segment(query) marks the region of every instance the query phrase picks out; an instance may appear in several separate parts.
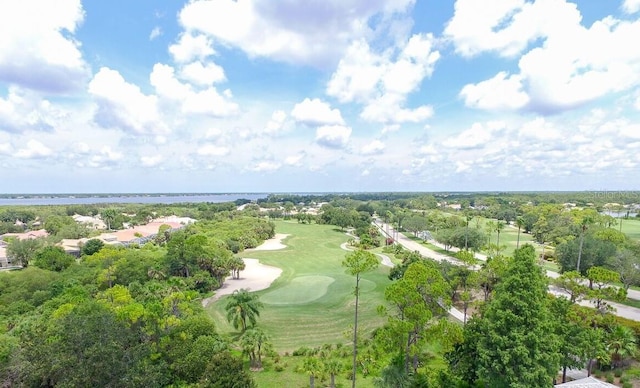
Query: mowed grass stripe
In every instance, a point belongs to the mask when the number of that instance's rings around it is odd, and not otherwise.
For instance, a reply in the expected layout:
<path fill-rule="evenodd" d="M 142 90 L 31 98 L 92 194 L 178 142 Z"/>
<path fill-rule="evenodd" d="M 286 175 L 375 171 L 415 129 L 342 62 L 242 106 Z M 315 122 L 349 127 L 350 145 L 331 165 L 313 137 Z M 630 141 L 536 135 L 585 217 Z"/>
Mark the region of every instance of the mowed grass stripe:
<path fill-rule="evenodd" d="M 326 276 L 301 276 L 292 279 L 290 283 L 275 290 L 262 295 L 260 299 L 261 303 L 278 305 L 297 304 L 309 303 L 320 298 L 326 294 L 329 287 L 336 279 Z"/>
<path fill-rule="evenodd" d="M 285 304 L 275 304 L 265 303 L 258 324 L 271 336 L 275 349 L 280 352 L 291 351 L 303 346 L 313 347 L 328 343 L 348 343 L 349 339 L 345 335 L 353 326 L 355 278 L 347 274 L 341 264 L 347 252 L 339 247 L 350 238 L 330 225 L 310 225 L 281 221 L 275 224 L 277 232 L 291 234 L 284 242 L 286 249 L 277 251 L 254 251 L 244 252 L 239 256 L 259 259 L 263 263 L 281 268 L 284 272 L 272 285 L 269 289 L 257 292 L 258 296 L 268 298 L 279 293 L 286 299 L 295 301 L 298 297 L 286 294 L 304 286 L 304 277 L 325 277 L 333 279 L 322 296 L 318 294 L 324 290 L 307 291 L 308 296 L 316 293 L 318 297 L 305 303 Z M 387 277 L 389 268 L 380 266 L 377 270 L 363 276 L 359 311 L 361 332 L 367 333 L 385 323 L 385 318 L 378 315 L 377 307 L 384 303 L 384 289 L 390 282 Z M 206 309 L 216 322 L 221 333 L 235 333 L 234 329 L 226 322 L 224 309 L 227 297 L 223 297 Z"/>

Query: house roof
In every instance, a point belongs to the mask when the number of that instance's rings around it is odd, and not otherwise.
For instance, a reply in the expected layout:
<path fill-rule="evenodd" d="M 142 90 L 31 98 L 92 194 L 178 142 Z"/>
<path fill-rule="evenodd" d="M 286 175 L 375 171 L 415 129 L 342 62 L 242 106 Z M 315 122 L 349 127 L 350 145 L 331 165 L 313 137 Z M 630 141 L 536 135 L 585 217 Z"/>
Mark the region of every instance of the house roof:
<path fill-rule="evenodd" d="M 614 385 L 604 382 L 593 377 L 587 377 L 582 379 L 576 380 L 569 382 L 556 385 L 554 387 L 562 387 L 583 388 L 603 388 L 618 387 Z"/>
<path fill-rule="evenodd" d="M 42 237 L 45 237 L 49 235 L 47 231 L 44 229 L 38 229 L 40 230 L 35 230 L 22 233 L 7 233 L 1 236 L 4 238 L 7 237 L 14 237 L 20 240 L 30 239 Z"/>

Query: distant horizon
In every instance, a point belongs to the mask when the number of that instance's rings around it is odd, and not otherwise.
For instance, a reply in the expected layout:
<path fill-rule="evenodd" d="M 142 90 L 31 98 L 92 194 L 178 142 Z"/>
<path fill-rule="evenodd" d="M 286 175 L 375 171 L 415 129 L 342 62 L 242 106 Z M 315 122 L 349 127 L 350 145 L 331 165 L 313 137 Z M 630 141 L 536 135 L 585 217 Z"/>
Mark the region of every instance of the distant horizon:
<path fill-rule="evenodd" d="M 595 189 L 573 190 L 506 190 L 498 189 L 496 190 L 435 190 L 431 191 L 423 190 L 386 190 L 372 191 L 368 190 L 324 191 L 222 191 L 202 192 L 194 191 L 174 192 L 170 191 L 162 192 L 56 192 L 12 192 L 0 193 L 0 197 L 13 196 L 72 196 L 76 195 L 87 196 L 160 196 L 164 195 L 181 196 L 213 195 L 264 194 L 316 195 L 331 194 L 381 194 L 385 193 L 398 194 L 416 194 L 469 193 L 477 194 L 486 193 L 565 193 L 631 193 L 638 192 L 640 196 L 640 190 L 632 189 Z"/>

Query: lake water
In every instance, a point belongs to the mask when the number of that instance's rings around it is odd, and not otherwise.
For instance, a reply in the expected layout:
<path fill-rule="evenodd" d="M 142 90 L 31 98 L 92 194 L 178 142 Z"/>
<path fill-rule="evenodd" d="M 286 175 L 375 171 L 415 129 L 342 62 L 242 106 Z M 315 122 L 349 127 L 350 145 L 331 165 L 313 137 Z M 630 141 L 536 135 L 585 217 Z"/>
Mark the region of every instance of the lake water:
<path fill-rule="evenodd" d="M 216 203 L 229 202 L 241 199 L 245 199 L 253 201 L 268 197 L 267 193 L 228 193 L 224 194 L 125 194 L 103 195 L 97 194 L 93 196 L 85 195 L 81 196 L 45 195 L 10 198 L 0 198 L 0 206 L 31 205 L 63 205 L 86 204 L 123 203 L 159 204 L 190 203 L 198 203 L 207 202 Z"/>
<path fill-rule="evenodd" d="M 609 215 L 616 218 L 627 216 L 627 210 L 625 209 L 625 210 L 620 212 L 612 211 L 604 211 L 600 212 L 600 214 L 605 215 Z M 634 211 L 629 211 L 628 217 L 636 217 L 638 213 Z"/>

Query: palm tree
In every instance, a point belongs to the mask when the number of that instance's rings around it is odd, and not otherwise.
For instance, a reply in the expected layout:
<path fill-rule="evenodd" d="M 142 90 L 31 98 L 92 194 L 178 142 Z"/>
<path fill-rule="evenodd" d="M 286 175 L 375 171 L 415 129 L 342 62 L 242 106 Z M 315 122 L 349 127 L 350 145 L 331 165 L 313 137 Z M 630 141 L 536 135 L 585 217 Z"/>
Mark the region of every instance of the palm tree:
<path fill-rule="evenodd" d="M 310 382 L 310 388 L 315 388 L 315 378 L 321 374 L 323 370 L 323 366 L 321 362 L 318 358 L 314 357 L 307 357 L 304 361 L 302 367 L 305 373 L 309 374 Z"/>
<path fill-rule="evenodd" d="M 380 371 L 380 376 L 374 380 L 374 386 L 382 388 L 386 388 L 390 387 L 397 388 L 402 388 L 410 386 L 410 379 L 402 363 L 395 362 L 388 365 Z"/>
<path fill-rule="evenodd" d="M 249 356 L 250 362 L 250 366 L 252 370 L 262 370 L 262 361 L 261 357 L 263 352 L 266 348 L 270 347 L 269 338 L 267 334 L 258 327 L 249 329 L 242 335 L 240 339 L 243 352 Z"/>
<path fill-rule="evenodd" d="M 629 328 L 618 324 L 612 332 L 607 342 L 608 348 L 611 353 L 612 368 L 618 368 L 622 362 L 626 357 L 633 356 L 636 352 L 636 346 L 637 348 L 634 332 Z"/>
<path fill-rule="evenodd" d="M 243 259 L 236 257 L 235 257 L 230 260 L 228 264 L 230 268 L 232 276 L 232 278 L 237 279 L 239 279 L 240 273 L 240 272 L 246 268 L 246 265 Z"/>
<path fill-rule="evenodd" d="M 358 305 L 360 289 L 359 284 L 363 273 L 371 271 L 378 267 L 379 263 L 378 259 L 373 253 L 360 249 L 356 251 L 348 253 L 341 265 L 346 268 L 351 275 L 356 277 L 355 296 L 355 309 L 354 318 L 353 341 L 353 365 L 352 388 L 355 388 L 357 367 L 357 341 L 358 319 Z"/>
<path fill-rule="evenodd" d="M 517 245 L 516 249 L 519 249 L 519 242 L 521 229 L 525 226 L 525 221 L 523 217 L 522 216 L 518 216 L 515 221 L 518 228 L 517 243 Z"/>
<path fill-rule="evenodd" d="M 489 244 L 492 236 L 492 234 L 496 229 L 496 222 L 491 221 L 487 221 L 485 224 L 486 231 L 488 232 L 487 235 L 487 245 Z"/>
<path fill-rule="evenodd" d="M 505 225 L 506 224 L 502 221 L 497 221 L 495 224 L 495 230 L 497 233 L 497 241 L 496 245 L 499 246 L 500 246 L 499 242 L 500 238 L 500 234 L 503 229 L 504 229 Z"/>
<path fill-rule="evenodd" d="M 468 250 L 468 236 L 469 224 L 470 222 L 473 218 L 473 216 L 467 213 L 465 216 L 466 225 L 465 236 L 465 250 Z"/>
<path fill-rule="evenodd" d="M 111 230 L 112 225 L 118 215 L 118 211 L 114 208 L 105 208 L 100 214 L 100 215 L 102 219 L 105 223 L 107 227 L 107 230 Z"/>
<path fill-rule="evenodd" d="M 333 358 L 326 362 L 325 364 L 325 368 L 326 372 L 330 374 L 330 388 L 335 388 L 335 376 L 340 373 L 343 369 L 343 365 L 340 361 L 339 359 Z"/>
<path fill-rule="evenodd" d="M 247 289 L 239 289 L 241 290 L 236 290 L 230 295 L 229 300 L 225 308 L 227 315 L 227 320 L 233 325 L 235 329 L 240 329 L 244 333 L 248 327 L 247 322 L 251 324 L 252 326 L 256 324 L 257 318 L 260 314 L 260 310 L 264 305 L 258 300 L 258 296 L 250 293 Z"/>
<path fill-rule="evenodd" d="M 157 268 L 150 267 L 152 268 L 149 268 L 147 273 L 149 277 L 149 278 L 157 280 L 162 280 L 166 278 L 166 274 Z"/>
<path fill-rule="evenodd" d="M 589 216 L 584 216 L 586 217 L 583 217 L 580 223 L 581 230 L 580 237 L 578 256 L 577 260 L 576 271 L 580 272 L 580 268 L 582 252 L 583 248 L 584 237 L 585 233 L 588 228 L 588 224 L 589 225 L 595 222 L 594 221 L 593 218 Z"/>

